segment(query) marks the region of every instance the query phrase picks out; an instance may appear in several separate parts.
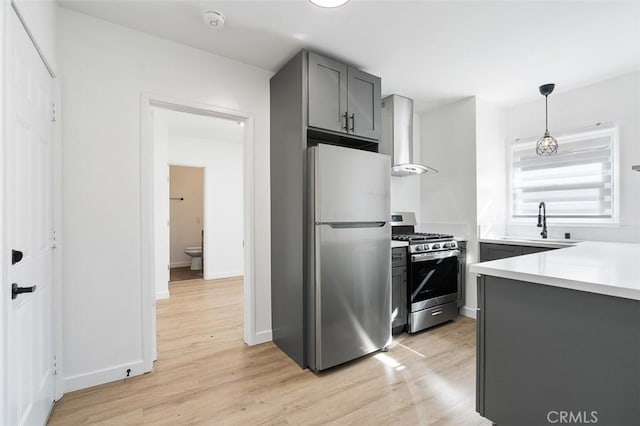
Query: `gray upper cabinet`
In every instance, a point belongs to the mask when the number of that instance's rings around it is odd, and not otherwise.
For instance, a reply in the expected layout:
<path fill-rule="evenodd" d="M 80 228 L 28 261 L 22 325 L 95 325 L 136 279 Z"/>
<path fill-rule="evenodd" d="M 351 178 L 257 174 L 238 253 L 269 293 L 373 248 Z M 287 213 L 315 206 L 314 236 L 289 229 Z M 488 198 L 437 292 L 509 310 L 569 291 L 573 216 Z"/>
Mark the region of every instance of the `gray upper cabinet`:
<path fill-rule="evenodd" d="M 381 78 L 372 75 L 334 60 L 309 52 L 308 57 L 308 82 L 309 86 L 308 95 L 308 123 L 311 127 L 374 140 L 379 140 L 381 136 Z"/>
<path fill-rule="evenodd" d="M 309 69 L 309 126 L 339 132 L 347 132 L 347 97 L 348 66 L 339 62 L 321 56 L 309 51 L 308 65 Z"/>
<path fill-rule="evenodd" d="M 348 71 L 348 120 L 349 132 L 362 137 L 379 140 L 381 136 L 381 131 L 380 127 L 381 119 L 381 80 L 380 78 L 349 66 Z"/>

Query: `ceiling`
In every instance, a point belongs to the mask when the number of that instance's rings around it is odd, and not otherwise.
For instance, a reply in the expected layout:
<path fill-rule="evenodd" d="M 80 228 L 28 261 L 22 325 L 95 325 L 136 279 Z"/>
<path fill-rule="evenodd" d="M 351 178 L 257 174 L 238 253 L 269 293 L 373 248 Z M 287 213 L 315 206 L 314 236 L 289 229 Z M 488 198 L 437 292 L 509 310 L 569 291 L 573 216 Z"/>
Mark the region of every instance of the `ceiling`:
<path fill-rule="evenodd" d="M 343 7 L 332 9 L 319 8 L 306 0 L 271 1 L 267 0 L 200 1 L 118 1 L 73 0 L 59 2 L 65 7 L 148 33 L 275 72 L 301 48 L 306 47 L 351 63 L 383 78 L 383 94 L 396 93 L 415 98 L 417 111 L 422 111 L 474 95 L 496 103 L 508 105 L 538 97 L 537 86 L 554 81 L 558 92 L 640 69 L 640 1 L 590 1 L 523 2 L 517 1 L 484 2 L 480 1 L 461 2 L 353 0 Z M 217 30 L 204 26 L 201 15 L 203 10 L 221 10 L 226 16 L 225 29 Z"/>
<path fill-rule="evenodd" d="M 244 136 L 243 128 L 238 121 L 228 119 L 214 116 L 202 115 L 163 109 L 163 118 L 166 123 L 169 136 L 184 138 L 190 138 L 215 141 L 237 143 L 242 143 Z"/>

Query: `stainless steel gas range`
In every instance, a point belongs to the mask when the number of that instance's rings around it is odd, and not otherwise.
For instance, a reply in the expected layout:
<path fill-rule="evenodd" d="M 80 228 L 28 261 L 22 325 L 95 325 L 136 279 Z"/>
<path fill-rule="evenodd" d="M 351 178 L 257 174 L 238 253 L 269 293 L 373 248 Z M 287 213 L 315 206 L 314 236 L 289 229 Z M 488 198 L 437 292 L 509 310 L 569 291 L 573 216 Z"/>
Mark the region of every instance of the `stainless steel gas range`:
<path fill-rule="evenodd" d="M 398 241 L 406 241 L 409 245 L 407 288 L 408 332 L 413 333 L 453 319 L 458 315 L 458 307 L 463 304 L 465 259 L 461 245 L 451 234 L 421 233 L 415 232 L 415 214 L 410 212 L 402 213 L 392 213 L 392 239 Z"/>

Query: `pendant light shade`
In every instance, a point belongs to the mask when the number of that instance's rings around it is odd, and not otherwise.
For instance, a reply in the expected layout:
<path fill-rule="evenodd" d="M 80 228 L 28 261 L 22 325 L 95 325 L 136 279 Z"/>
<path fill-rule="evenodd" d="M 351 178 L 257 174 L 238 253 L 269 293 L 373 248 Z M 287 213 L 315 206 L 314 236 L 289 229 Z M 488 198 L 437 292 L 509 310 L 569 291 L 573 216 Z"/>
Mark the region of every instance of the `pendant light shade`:
<path fill-rule="evenodd" d="M 554 137 L 550 135 L 546 130 L 544 136 L 538 140 L 536 147 L 536 151 L 537 155 L 542 156 L 553 155 L 557 153 L 558 147 L 558 142 Z"/>
<path fill-rule="evenodd" d="M 536 153 L 540 156 L 545 156 L 557 154 L 558 146 L 558 142 L 554 137 L 550 135 L 548 128 L 548 97 L 553 91 L 556 85 L 552 84 L 546 84 L 539 87 L 540 92 L 545 98 L 545 134 L 537 141 L 536 148 Z"/>

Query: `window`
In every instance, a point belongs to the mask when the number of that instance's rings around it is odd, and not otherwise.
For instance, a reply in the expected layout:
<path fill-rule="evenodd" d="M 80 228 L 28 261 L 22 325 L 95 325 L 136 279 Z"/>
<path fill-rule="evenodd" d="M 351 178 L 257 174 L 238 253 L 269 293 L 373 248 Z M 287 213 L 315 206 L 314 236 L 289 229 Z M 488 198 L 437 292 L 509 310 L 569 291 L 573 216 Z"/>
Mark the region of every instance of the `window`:
<path fill-rule="evenodd" d="M 559 146 L 557 156 L 537 156 L 535 150 L 536 141 L 516 142 L 511 146 L 511 210 L 512 220 L 517 221 L 537 217 L 538 206 L 541 201 L 546 203 L 547 218 L 557 223 L 593 224 L 618 223 L 617 193 L 617 127 L 603 124 L 579 132 L 575 132 L 557 137 Z"/>

